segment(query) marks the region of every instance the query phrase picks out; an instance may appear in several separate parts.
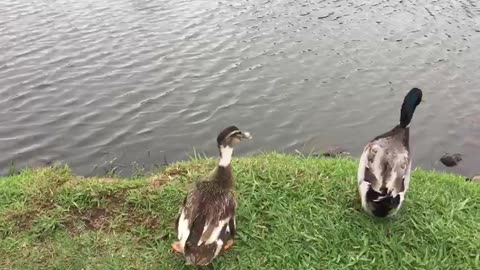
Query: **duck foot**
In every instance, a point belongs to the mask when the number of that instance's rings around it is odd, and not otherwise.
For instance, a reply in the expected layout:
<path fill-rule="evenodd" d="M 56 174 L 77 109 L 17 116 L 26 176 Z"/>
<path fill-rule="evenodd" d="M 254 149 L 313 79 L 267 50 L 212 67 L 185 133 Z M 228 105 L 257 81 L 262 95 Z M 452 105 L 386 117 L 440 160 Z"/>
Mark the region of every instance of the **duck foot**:
<path fill-rule="evenodd" d="M 179 241 L 175 241 L 177 242 L 173 242 L 171 245 L 172 249 L 177 253 L 183 254 L 184 252 L 182 247 Z"/>
<path fill-rule="evenodd" d="M 228 240 L 226 244 L 224 246 L 224 250 L 230 249 L 229 248 L 233 245 L 234 241 L 231 239 L 229 240 Z"/>

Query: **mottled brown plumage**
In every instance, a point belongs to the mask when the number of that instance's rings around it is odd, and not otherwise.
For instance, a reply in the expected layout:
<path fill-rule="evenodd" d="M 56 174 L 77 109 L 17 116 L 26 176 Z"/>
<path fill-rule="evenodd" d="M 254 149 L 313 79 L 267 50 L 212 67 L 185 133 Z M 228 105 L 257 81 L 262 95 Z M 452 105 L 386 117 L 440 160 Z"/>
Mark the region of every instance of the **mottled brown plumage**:
<path fill-rule="evenodd" d="M 362 206 L 366 212 L 382 217 L 395 214 L 398 209 L 400 208 L 409 185 L 410 178 L 411 162 L 409 140 L 409 124 L 413 116 L 416 106 L 421 102 L 422 96 L 422 90 L 413 87 L 405 97 L 401 109 L 400 123 L 389 131 L 376 137 L 366 145 L 362 154 L 358 170 L 358 179 L 359 191 L 362 202 Z"/>
<path fill-rule="evenodd" d="M 368 166 L 365 172 L 365 181 L 369 182 L 373 189 L 380 192 L 384 189 L 388 189 L 390 187 L 398 192 L 403 192 L 403 176 L 406 174 L 407 168 L 410 162 L 409 148 L 409 128 L 403 128 L 399 125 L 388 132 L 379 136 L 374 139 L 366 146 L 364 151 L 368 152 Z M 397 175 L 393 180 L 391 177 L 392 175 Z"/>
<path fill-rule="evenodd" d="M 236 200 L 233 192 L 234 182 L 234 178 L 232 168 L 230 162 L 233 151 L 233 146 L 241 140 L 250 138 L 249 132 L 242 132 L 233 126 L 222 131 L 217 138 L 217 142 L 220 154 L 220 159 L 219 164 L 212 174 L 204 181 L 197 182 L 193 190 L 188 193 L 180 210 L 179 216 L 176 223 L 179 241 L 172 245 L 176 251 L 184 253 L 187 264 L 198 265 L 207 265 L 216 257 L 232 244 L 236 229 L 235 218 Z"/>

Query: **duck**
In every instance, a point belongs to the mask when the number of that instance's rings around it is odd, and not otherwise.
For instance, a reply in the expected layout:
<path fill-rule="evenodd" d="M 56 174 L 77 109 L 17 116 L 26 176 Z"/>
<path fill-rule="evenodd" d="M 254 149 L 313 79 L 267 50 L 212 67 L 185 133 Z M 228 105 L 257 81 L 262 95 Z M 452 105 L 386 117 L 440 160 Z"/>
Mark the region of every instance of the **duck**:
<path fill-rule="evenodd" d="M 177 233 L 178 241 L 173 242 L 171 245 L 174 251 L 181 254 L 185 257 L 186 265 L 204 266 L 209 264 L 219 255 L 232 246 L 236 231 L 236 224 L 235 213 L 237 205 L 236 199 L 234 193 L 234 176 L 231 163 L 234 146 L 244 140 L 253 139 L 250 133 L 239 129 L 235 126 L 229 126 L 220 132 L 217 138 L 217 145 L 219 153 L 219 159 L 218 164 L 211 174 L 207 176 L 205 180 L 196 182 L 194 188 L 188 192 L 181 205 L 175 225 Z"/>
<path fill-rule="evenodd" d="M 412 161 L 411 157 L 409 141 L 410 122 L 417 107 L 422 101 L 423 94 L 421 89 L 416 88 L 412 88 L 406 95 L 402 104 L 400 114 L 400 123 L 387 132 L 376 137 L 365 146 L 360 158 L 357 177 L 358 183 L 358 189 L 363 210 L 367 213 L 377 217 L 386 217 L 395 215 L 401 207 L 405 198 L 405 195 L 409 187 Z"/>

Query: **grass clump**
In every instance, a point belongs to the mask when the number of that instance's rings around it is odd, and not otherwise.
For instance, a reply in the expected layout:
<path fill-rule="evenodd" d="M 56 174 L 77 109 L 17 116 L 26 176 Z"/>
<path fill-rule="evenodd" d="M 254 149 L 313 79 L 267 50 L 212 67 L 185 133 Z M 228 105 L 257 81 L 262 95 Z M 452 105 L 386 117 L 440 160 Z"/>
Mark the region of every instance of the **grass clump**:
<path fill-rule="evenodd" d="M 214 269 L 467 269 L 480 269 L 480 185 L 465 182 L 462 177 L 417 169 L 413 174 L 411 186 L 404 206 L 394 218 L 382 220 L 370 217 L 361 211 L 356 188 L 356 161 L 347 159 L 321 159 L 270 153 L 252 157 L 234 159 L 233 164 L 237 180 L 236 189 L 239 205 L 237 213 L 238 234 L 233 248 L 213 262 Z M 83 178 L 72 175 L 67 166 L 33 170 L 27 169 L 18 174 L 0 179 L 0 269 L 188 269 L 181 257 L 172 254 L 169 244 L 175 239 L 174 222 L 179 205 L 194 180 L 210 172 L 216 166 L 214 159 L 198 159 L 171 165 L 161 172 L 144 178 L 126 179 L 104 178 Z"/>

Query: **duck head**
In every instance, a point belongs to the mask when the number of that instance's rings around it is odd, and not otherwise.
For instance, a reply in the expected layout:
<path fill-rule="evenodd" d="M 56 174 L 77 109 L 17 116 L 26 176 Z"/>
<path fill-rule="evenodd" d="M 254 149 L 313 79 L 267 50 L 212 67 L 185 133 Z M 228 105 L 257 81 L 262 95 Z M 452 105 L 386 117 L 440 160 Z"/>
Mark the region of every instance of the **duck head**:
<path fill-rule="evenodd" d="M 219 151 L 220 157 L 220 161 L 219 165 L 224 167 L 229 165 L 230 163 L 233 152 L 233 147 L 239 143 L 244 140 L 252 139 L 250 132 L 242 131 L 235 126 L 230 126 L 220 132 L 217 138 L 217 144 Z"/>

